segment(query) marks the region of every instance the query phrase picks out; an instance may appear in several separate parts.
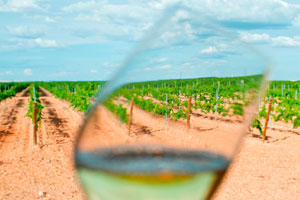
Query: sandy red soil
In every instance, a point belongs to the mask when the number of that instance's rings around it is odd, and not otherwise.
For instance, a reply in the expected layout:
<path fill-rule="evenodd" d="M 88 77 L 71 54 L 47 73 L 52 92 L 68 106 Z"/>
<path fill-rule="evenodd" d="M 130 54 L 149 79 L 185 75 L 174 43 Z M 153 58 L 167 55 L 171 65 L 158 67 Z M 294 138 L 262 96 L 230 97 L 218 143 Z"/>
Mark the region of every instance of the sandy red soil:
<path fill-rule="evenodd" d="M 224 182 L 214 200 L 224 200 L 230 199 L 234 200 L 245 199 L 284 200 L 283 199 L 293 200 L 300 199 L 300 164 L 299 160 L 300 156 L 300 149 L 298 146 L 300 142 L 300 135 L 272 131 L 268 131 L 269 138 L 267 142 L 263 143 L 258 139 L 249 135 L 245 138 L 244 143 L 240 149 L 232 166 L 227 175 Z"/>
<path fill-rule="evenodd" d="M 61 102 L 53 97 L 42 95 L 41 99 L 41 103 L 46 106 L 43 110 L 43 118 L 41 127 L 39 129 L 39 138 L 37 147 L 33 145 L 31 120 L 25 116 L 27 110 L 29 98 L 25 92 L 10 100 L 7 100 L 6 104 L 2 103 L 0 109 L 0 116 L 1 122 L 0 131 L 1 135 L 0 152 L 0 200 L 15 200 L 24 199 L 28 200 L 39 199 L 83 199 L 83 197 L 73 169 L 72 159 L 73 143 L 78 126 L 81 122 L 82 116 L 68 108 L 67 104 Z"/>
<path fill-rule="evenodd" d="M 27 109 L 28 97 L 23 92 L 13 99 L 0 103 L 0 199 L 85 199 L 77 182 L 73 166 L 72 155 L 75 137 L 83 118 L 82 114 L 72 110 L 67 102 L 56 99 L 49 93 L 45 91 L 41 98 L 41 102 L 44 106 L 42 126 L 39 130 L 39 146 L 32 145 L 31 123 L 30 119 L 25 117 Z M 300 199 L 300 148 L 296 145 L 300 144 L 300 135 L 295 132 L 285 132 L 273 130 L 268 130 L 268 141 L 262 143 L 257 132 L 247 134 L 234 162 L 226 176 L 224 181 L 214 198 L 215 200 L 236 199 Z M 152 116 L 134 106 L 133 122 L 130 137 L 125 127 L 115 128 L 118 122 L 113 120 L 107 111 L 100 114 L 107 117 L 99 121 L 106 124 L 104 131 L 108 134 L 104 136 L 107 140 L 98 136 L 102 146 L 136 143 L 164 143 L 171 146 L 180 144 L 184 147 L 193 148 L 206 147 L 197 138 L 196 132 L 201 132 L 206 139 L 215 138 L 217 132 L 238 128 L 238 124 L 220 121 L 215 123 L 209 118 L 198 118 L 193 114 L 191 121 L 192 127 L 188 136 L 180 130 L 186 129 L 184 122 L 168 122 L 168 129 L 164 127 L 163 118 Z M 118 135 L 111 134 L 118 131 Z M 223 140 L 219 139 L 220 145 Z M 220 151 L 224 150 L 221 145 Z"/>

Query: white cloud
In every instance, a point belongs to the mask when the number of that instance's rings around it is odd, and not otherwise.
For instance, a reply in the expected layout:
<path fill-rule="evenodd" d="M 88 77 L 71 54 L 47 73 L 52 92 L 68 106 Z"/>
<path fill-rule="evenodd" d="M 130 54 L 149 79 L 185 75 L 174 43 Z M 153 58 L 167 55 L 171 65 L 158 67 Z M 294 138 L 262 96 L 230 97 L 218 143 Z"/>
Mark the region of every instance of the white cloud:
<path fill-rule="evenodd" d="M 66 45 L 57 43 L 55 40 L 51 40 L 39 38 L 34 39 L 28 38 L 12 38 L 7 40 L 6 44 L 2 45 L 0 45 L 0 50 L 5 50 L 3 51 L 10 50 L 10 51 L 13 50 L 25 49 L 34 48 L 62 48 Z"/>
<path fill-rule="evenodd" d="M 151 71 L 151 68 L 149 67 L 144 68 L 145 71 Z"/>
<path fill-rule="evenodd" d="M 105 40 L 117 40 L 136 41 L 141 39 L 159 18 L 163 9 L 169 5 L 174 4 L 175 0 L 162 0 L 140 1 L 126 1 L 117 3 L 110 1 L 83 0 L 68 5 L 62 8 L 63 15 L 67 16 L 71 16 L 73 20 L 79 21 L 69 25 L 73 31 L 73 35 L 77 37 L 76 40 L 70 38 L 68 43 L 72 44 L 77 43 L 84 43 L 97 42 Z M 231 22 L 237 22 L 234 28 L 242 28 L 256 26 L 263 28 L 272 24 L 283 25 L 290 25 L 292 20 L 297 16 L 300 11 L 300 7 L 295 5 L 286 3 L 281 0 L 232 0 L 228 1 L 222 0 L 183 0 L 182 4 L 193 9 L 202 14 L 203 13 L 210 15 L 214 19 L 226 22 L 229 27 Z M 185 23 L 180 29 L 164 33 L 161 37 L 162 42 L 158 41 L 161 44 L 169 43 L 184 35 L 185 40 L 201 35 L 197 31 L 193 29 L 193 25 Z M 180 17 L 185 17 L 185 12 L 179 12 Z M 251 24 L 247 27 L 247 23 Z"/>
<path fill-rule="evenodd" d="M 97 73 L 99 71 L 95 69 L 91 69 L 90 72 L 93 73 Z"/>
<path fill-rule="evenodd" d="M 54 47 L 58 47 L 58 45 L 56 41 L 54 40 L 49 40 L 38 38 L 34 40 L 34 43 L 38 46 L 44 48 Z"/>
<path fill-rule="evenodd" d="M 200 52 L 204 54 L 209 54 L 216 53 L 219 51 L 215 48 L 217 47 L 212 46 L 211 46 L 207 47 L 207 48 L 200 51 Z"/>
<path fill-rule="evenodd" d="M 296 17 L 300 11 L 300 5 L 290 4 L 282 0 L 229 0 L 231 1 L 223 0 L 212 0 L 208 1 L 204 0 L 185 0 L 185 2 L 188 6 L 208 15 L 216 17 L 220 20 L 229 20 L 249 22 L 279 23 L 290 24 L 291 20 Z"/>
<path fill-rule="evenodd" d="M 109 23 L 123 23 L 121 22 L 131 23 L 134 21 L 142 21 L 145 23 L 144 19 L 148 18 L 152 19 L 151 15 L 146 15 L 154 12 L 140 3 L 134 2 L 132 3 L 128 2 L 117 4 L 112 3 L 104 1 L 90 1 L 84 2 L 86 1 L 81 1 L 67 6 L 61 9 L 65 12 L 69 12 L 78 13 L 76 19 L 81 20 L 95 21 L 99 21 Z"/>
<path fill-rule="evenodd" d="M 182 64 L 181 63 L 180 68 L 186 70 L 186 69 L 190 69 L 194 68 L 197 64 L 195 66 L 195 62 L 194 64 L 190 62 L 186 62 Z"/>
<path fill-rule="evenodd" d="M 292 37 L 282 36 L 272 37 L 269 35 L 264 33 L 262 34 L 253 34 L 245 32 L 241 32 L 243 33 L 240 33 L 240 37 L 243 41 L 255 44 L 258 43 L 272 44 L 273 46 L 284 47 L 296 47 L 300 46 L 300 36 L 296 36 Z"/>
<path fill-rule="evenodd" d="M 173 0 L 162 0 L 160 1 L 154 1 L 148 2 L 148 5 L 153 8 L 158 9 L 164 9 L 168 6 L 177 2 Z"/>
<path fill-rule="evenodd" d="M 292 24 L 294 26 L 299 27 L 300 25 L 300 13 L 298 16 L 293 19 Z"/>
<path fill-rule="evenodd" d="M 11 71 L 7 71 L 3 74 L 8 75 L 13 75 L 15 74 Z"/>
<path fill-rule="evenodd" d="M 161 42 L 165 43 L 169 43 L 173 40 L 175 40 L 179 37 L 182 32 L 182 30 L 176 32 L 174 31 L 167 31 L 163 33 L 160 37 Z"/>
<path fill-rule="evenodd" d="M 182 64 L 182 66 L 191 66 L 193 64 L 189 62 L 185 62 L 187 63 Z"/>
<path fill-rule="evenodd" d="M 66 12 L 75 12 L 87 10 L 91 10 L 96 7 L 96 2 L 94 1 L 89 1 L 85 2 L 79 2 L 72 4 L 70 4 L 70 5 L 63 8 L 62 10 Z"/>
<path fill-rule="evenodd" d="M 45 18 L 46 23 L 47 22 L 56 22 L 56 20 L 47 16 Z"/>
<path fill-rule="evenodd" d="M 102 64 L 104 67 L 113 68 L 120 66 L 119 65 L 115 63 L 105 62 Z"/>
<path fill-rule="evenodd" d="M 229 20 L 245 22 L 253 22 L 276 23 L 280 23 L 288 24 L 299 14 L 300 10 L 300 6 L 295 4 L 291 4 L 281 0 L 220 0 L 184 0 L 180 3 L 187 7 L 196 10 L 200 13 L 204 14 L 219 20 Z M 160 10 L 165 8 L 177 2 L 172 0 L 160 0 L 156 1 L 152 1 L 148 3 L 149 7 Z"/>
<path fill-rule="evenodd" d="M 165 64 L 167 65 L 162 65 L 155 68 L 157 69 L 169 69 L 173 67 L 169 64 Z"/>
<path fill-rule="evenodd" d="M 17 37 L 26 38 L 37 38 L 42 36 L 43 34 L 44 36 L 44 32 L 41 27 L 34 26 L 30 26 L 23 25 L 14 27 L 11 26 L 7 26 L 7 29 L 10 34 Z"/>
<path fill-rule="evenodd" d="M 55 73 L 55 78 L 56 76 L 63 77 L 69 76 L 74 74 L 74 72 L 70 72 L 63 71 Z"/>
<path fill-rule="evenodd" d="M 0 1 L 0 12 L 19 12 L 27 10 L 40 9 L 41 9 L 38 5 L 36 0 L 8 0 L 5 2 L 4 2 L 1 0 Z"/>
<path fill-rule="evenodd" d="M 159 63 L 164 62 L 168 60 L 168 58 L 163 57 L 161 58 L 155 58 L 150 61 L 150 63 Z"/>
<path fill-rule="evenodd" d="M 160 58 L 156 61 L 159 62 L 164 62 L 168 60 L 167 58 Z"/>
<path fill-rule="evenodd" d="M 43 35 L 58 34 L 57 40 L 58 44 L 62 36 L 65 44 L 89 43 L 102 41 L 107 39 L 112 40 L 120 39 L 121 40 L 140 40 L 152 26 L 152 25 L 159 17 L 162 10 L 177 1 L 169 0 L 131 1 L 127 1 L 115 3 L 114 1 L 102 1 L 90 0 L 71 3 L 57 12 L 38 13 L 42 20 L 48 22 L 46 25 L 50 27 L 47 31 L 32 31 L 30 27 L 26 29 L 31 33 L 23 33 L 27 30 L 19 30 L 13 36 L 22 37 L 42 38 Z M 292 23 L 296 25 L 300 23 L 300 5 L 289 4 L 281 0 L 222 0 L 183 0 L 182 4 L 196 10 L 200 13 L 206 13 L 212 16 L 218 20 L 256 23 L 258 22 L 286 24 L 288 25 Z M 52 2 L 47 0 L 0 0 L 0 12 L 4 10 L 9 10 L 22 11 L 28 9 L 42 9 L 44 1 L 49 8 L 54 7 Z M 181 27 L 186 37 L 197 35 L 188 23 Z M 167 41 L 180 37 L 174 30 L 175 35 L 171 33 L 167 33 L 161 38 Z M 55 22 L 56 28 L 61 31 L 58 33 L 54 33 L 54 29 L 50 22 Z M 69 37 L 69 30 L 74 31 L 78 38 Z M 178 13 L 184 17 L 184 11 Z M 73 22 L 77 19 L 80 22 Z M 81 32 L 76 30 L 76 26 Z M 80 39 L 78 35 L 83 35 Z M 91 33 L 95 34 L 90 37 Z"/>
<path fill-rule="evenodd" d="M 276 46 L 287 47 L 300 47 L 300 36 L 291 37 L 279 36 L 281 37 L 276 37 L 272 38 L 272 45 Z"/>
<path fill-rule="evenodd" d="M 241 32 L 240 35 L 241 40 L 242 40 L 249 43 L 266 43 L 271 42 L 271 38 L 268 34 L 262 33 L 264 34 L 253 34 L 245 32 Z"/>
<path fill-rule="evenodd" d="M 83 31 L 84 28 L 89 29 L 92 27 L 97 34 L 98 38 L 108 38 L 114 40 L 138 40 L 146 34 L 144 33 L 151 28 L 153 23 L 158 15 L 150 8 L 144 5 L 146 3 L 138 2 L 128 2 L 120 3 L 116 4 L 109 1 L 83 1 L 74 3 L 61 9 L 66 13 L 74 13 L 74 18 L 78 24 L 84 24 L 80 27 Z"/>
<path fill-rule="evenodd" d="M 107 22 L 122 22 L 126 21 L 128 23 L 132 23 L 132 21 L 127 20 L 129 19 L 137 21 L 143 21 L 149 16 L 145 16 L 145 14 L 154 13 L 149 8 L 145 8 L 144 6 L 137 3 L 129 4 L 131 3 L 119 4 L 105 4 L 101 2 L 99 2 L 95 5 L 94 6 L 90 6 L 90 4 L 86 3 L 81 3 L 88 9 L 84 9 L 85 15 L 90 16 L 98 16 Z"/>
<path fill-rule="evenodd" d="M 31 76 L 32 74 L 32 69 L 26 68 L 28 69 L 24 69 L 24 75 L 27 76 Z"/>

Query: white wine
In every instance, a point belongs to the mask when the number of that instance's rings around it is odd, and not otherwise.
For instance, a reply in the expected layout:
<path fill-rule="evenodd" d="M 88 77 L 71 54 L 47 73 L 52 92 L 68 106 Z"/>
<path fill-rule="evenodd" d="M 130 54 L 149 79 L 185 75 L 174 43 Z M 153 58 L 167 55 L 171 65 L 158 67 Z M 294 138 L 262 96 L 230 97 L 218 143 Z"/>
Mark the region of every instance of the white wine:
<path fill-rule="evenodd" d="M 85 153 L 81 152 L 76 154 L 77 173 L 89 200 L 186 200 L 192 200 L 209 199 L 219 184 L 228 166 L 229 162 L 225 157 L 212 153 L 203 151 L 199 152 L 166 148 L 148 147 L 118 147 L 120 148 L 104 149 L 97 151 Z"/>

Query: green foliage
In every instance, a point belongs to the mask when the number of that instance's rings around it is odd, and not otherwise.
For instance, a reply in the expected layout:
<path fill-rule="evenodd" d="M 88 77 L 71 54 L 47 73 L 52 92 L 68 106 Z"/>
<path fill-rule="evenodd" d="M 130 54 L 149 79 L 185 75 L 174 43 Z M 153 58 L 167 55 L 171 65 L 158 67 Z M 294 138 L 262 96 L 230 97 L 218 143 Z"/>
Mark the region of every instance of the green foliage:
<path fill-rule="evenodd" d="M 300 126 L 300 113 L 300 82 L 298 81 L 273 81 L 269 83 L 269 89 L 266 96 L 268 97 L 272 97 L 273 99 L 272 115 L 275 121 L 283 121 L 286 123 L 292 122 L 294 128 L 296 128 Z M 261 117 L 265 117 L 266 115 L 266 110 L 263 108 L 259 113 L 260 118 Z M 264 102 L 265 106 L 268 102 L 270 98 L 265 98 Z"/>
<path fill-rule="evenodd" d="M 266 118 L 267 114 L 266 107 L 266 105 L 264 104 L 260 111 L 258 115 L 260 118 Z"/>
<path fill-rule="evenodd" d="M 93 100 L 98 92 L 103 86 L 105 82 L 52 82 L 46 83 L 40 83 L 41 87 L 42 87 L 49 91 L 57 97 L 57 98 L 69 101 L 70 102 L 70 106 L 76 109 L 80 112 L 84 112 L 87 113 L 91 105 Z"/>
<path fill-rule="evenodd" d="M 236 115 L 243 115 L 243 105 L 241 103 L 235 102 L 234 101 L 233 105 L 230 106 L 231 109 L 233 109 L 233 114 Z"/>
<path fill-rule="evenodd" d="M 293 128 L 298 128 L 300 125 L 300 117 L 299 112 L 298 114 L 293 122 Z"/>
<path fill-rule="evenodd" d="M 148 112 L 171 117 L 176 120 L 181 118 L 185 120 L 188 102 L 186 97 L 191 96 L 193 100 L 192 109 L 207 114 L 213 114 L 217 106 L 217 113 L 221 116 L 235 115 L 239 116 L 243 115 L 243 108 L 249 104 L 256 95 L 263 77 L 258 75 L 256 76 L 251 76 L 228 78 L 205 78 L 174 80 L 164 80 L 133 83 L 126 85 L 120 89 L 110 98 L 114 99 L 106 105 L 112 111 L 120 115 L 125 119 L 125 112 L 117 109 L 114 103 L 119 94 L 128 100 L 134 98 L 135 105 Z M 300 82 L 282 81 L 271 81 L 266 97 L 273 97 L 272 117 L 276 121 L 292 122 L 295 128 L 300 127 Z M 69 101 L 74 108 L 81 112 L 87 112 L 96 94 L 103 86 L 104 82 L 53 82 L 49 83 L 41 83 L 41 86 L 53 93 L 56 97 Z M 251 127 L 257 128 L 261 132 L 261 124 L 260 120 L 266 118 L 269 98 L 265 98 L 262 103 L 263 105 Z M 249 97 L 249 92 L 255 96 Z M 168 99 L 166 104 L 166 95 L 168 95 Z M 218 90 L 218 82 L 221 84 Z"/>
<path fill-rule="evenodd" d="M 29 86 L 29 84 L 27 83 L 0 83 L 0 101 L 4 100 L 4 99 L 12 97 L 16 95 L 16 93 L 20 92 Z"/>
<path fill-rule="evenodd" d="M 122 122 L 127 123 L 128 123 L 129 116 L 128 116 L 126 112 L 127 110 L 127 109 L 122 107 L 121 105 L 119 106 L 115 105 L 112 100 L 113 99 L 109 99 L 104 102 L 104 106 L 113 113 L 117 115 Z"/>
<path fill-rule="evenodd" d="M 176 120 L 180 118 L 186 119 L 187 118 L 187 114 L 182 111 L 183 110 L 178 110 L 178 112 L 174 113 L 173 112 L 171 116 L 173 119 L 177 119 Z"/>
<path fill-rule="evenodd" d="M 263 131 L 262 126 L 262 124 L 258 117 L 256 117 L 253 122 L 252 125 L 252 127 L 258 129 L 261 135 L 262 135 Z"/>
<path fill-rule="evenodd" d="M 33 109 L 34 103 L 35 101 L 37 106 L 36 113 L 36 121 L 39 122 L 41 121 L 42 117 L 42 109 L 45 107 L 41 105 L 39 98 L 39 89 L 38 85 L 34 84 L 31 84 L 30 89 L 30 100 L 28 110 L 26 116 L 31 118 L 33 122 Z"/>

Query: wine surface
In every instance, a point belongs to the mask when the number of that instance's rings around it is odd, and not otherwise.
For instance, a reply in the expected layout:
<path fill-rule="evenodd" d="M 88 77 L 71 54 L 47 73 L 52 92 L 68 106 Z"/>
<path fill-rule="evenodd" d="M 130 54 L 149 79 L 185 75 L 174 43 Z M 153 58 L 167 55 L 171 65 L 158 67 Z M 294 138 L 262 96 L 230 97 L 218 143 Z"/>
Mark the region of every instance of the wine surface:
<path fill-rule="evenodd" d="M 228 166 L 229 162 L 226 158 L 220 155 L 209 152 L 201 151 L 190 151 L 166 148 L 158 147 L 117 147 L 119 148 L 103 149 L 92 152 L 83 152 L 77 153 L 76 158 L 77 172 L 82 185 L 87 195 L 90 200 L 164 200 L 192 200 L 209 199 L 220 182 Z"/>

